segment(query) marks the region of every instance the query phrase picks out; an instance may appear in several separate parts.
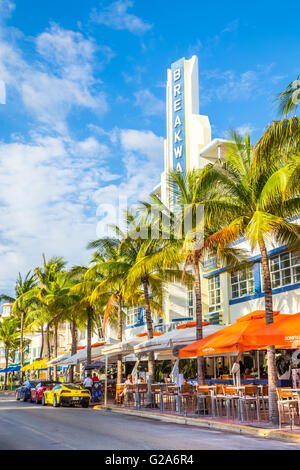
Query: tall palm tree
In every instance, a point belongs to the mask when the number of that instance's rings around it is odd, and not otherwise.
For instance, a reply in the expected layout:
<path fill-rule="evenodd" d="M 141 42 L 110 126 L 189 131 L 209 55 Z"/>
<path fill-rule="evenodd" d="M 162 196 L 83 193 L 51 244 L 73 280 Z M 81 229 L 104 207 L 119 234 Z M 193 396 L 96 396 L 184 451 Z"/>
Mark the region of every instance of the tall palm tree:
<path fill-rule="evenodd" d="M 203 182 L 207 187 L 215 187 L 220 196 L 209 202 L 211 213 L 223 220 L 225 227 L 207 239 L 205 243 L 206 249 L 229 245 L 245 236 L 252 249 L 258 247 L 261 256 L 265 296 L 266 324 L 273 323 L 273 303 L 271 279 L 267 251 L 267 244 L 271 239 L 279 244 L 279 246 L 285 245 L 292 250 L 299 249 L 300 226 L 292 222 L 290 218 L 299 215 L 300 207 L 299 193 L 284 194 L 278 190 L 276 196 L 270 197 L 270 187 L 273 183 L 274 174 L 284 165 L 280 162 L 273 162 L 258 169 L 256 156 L 253 151 L 248 135 L 244 141 L 235 134 L 235 142 L 229 147 L 224 164 L 209 165 L 205 171 Z M 272 423 L 278 423 L 278 412 L 276 400 L 276 388 L 277 382 L 274 346 L 269 346 L 267 351 L 268 359 L 269 405 L 269 416 Z"/>
<path fill-rule="evenodd" d="M 14 315 L 20 322 L 20 345 L 19 349 L 20 357 L 20 364 L 22 369 L 24 362 L 24 330 L 26 323 L 26 317 L 31 304 L 24 298 L 24 294 L 25 294 L 35 287 L 36 283 L 36 279 L 34 274 L 29 271 L 23 280 L 21 273 L 19 273 L 16 281 L 15 288 L 15 298 L 9 296 L 5 294 L 0 294 L 0 301 L 4 300 L 13 303 L 13 308 L 12 310 Z M 23 376 L 23 371 L 20 375 Z"/>
<path fill-rule="evenodd" d="M 151 301 L 155 300 L 155 304 L 157 307 L 157 313 L 163 314 L 161 306 L 163 300 L 164 288 L 168 282 L 182 282 L 182 270 L 179 265 L 183 260 L 182 254 L 178 251 L 177 246 L 172 245 L 169 240 L 164 238 L 163 227 L 158 225 L 157 229 L 158 235 L 154 238 L 151 237 L 151 221 L 147 213 L 136 218 L 131 214 L 127 214 L 127 218 L 129 226 L 129 230 L 123 237 L 121 244 L 125 249 L 128 257 L 130 257 L 132 266 L 128 273 L 128 294 L 134 295 L 137 290 L 141 288 L 143 292 L 143 299 L 148 335 L 149 339 L 153 339 L 153 322 L 151 306 Z M 154 354 L 151 350 L 148 359 L 149 385 L 153 382 L 155 375 L 155 369 Z M 137 234 L 147 233 L 146 236 L 141 237 Z M 186 279 L 186 284 L 190 281 Z"/>
<path fill-rule="evenodd" d="M 17 330 L 17 326 L 15 318 L 7 318 L 0 322 L 0 343 L 3 343 L 5 351 L 5 368 L 8 369 L 9 356 L 12 351 L 17 349 L 19 341 L 20 334 Z M 7 372 L 5 372 L 4 390 L 8 389 L 7 388 Z"/>
<path fill-rule="evenodd" d="M 202 291 L 200 269 L 201 265 L 205 258 L 205 254 L 201 250 L 205 238 L 216 232 L 220 227 L 220 221 L 218 220 L 211 224 L 209 219 L 210 214 L 208 210 L 204 214 L 204 207 L 211 198 L 217 198 L 218 194 L 205 186 L 201 185 L 201 180 L 202 170 L 194 170 L 191 172 L 187 172 L 186 175 L 173 171 L 169 173 L 167 181 L 168 192 L 173 196 L 176 201 L 176 206 L 173 210 L 165 206 L 157 196 L 152 196 L 151 201 L 159 208 L 159 212 L 164 215 L 160 218 L 160 222 L 165 221 L 165 225 L 171 228 L 172 236 L 170 236 L 170 242 L 177 251 L 182 254 L 183 263 L 183 280 L 187 275 L 187 269 L 190 265 L 193 270 L 196 304 L 196 327 L 197 341 L 203 338 L 203 318 Z M 218 259 L 219 264 L 229 265 L 233 268 L 243 261 L 244 255 L 242 251 L 234 248 L 225 248 L 215 253 Z M 204 363 L 204 358 L 200 357 L 197 360 L 197 372 L 199 384 L 203 384 L 205 380 Z M 143 203 L 151 211 L 152 204 Z M 165 232 L 164 227 L 161 231 Z"/>
<path fill-rule="evenodd" d="M 35 324 L 38 317 L 38 324 L 46 324 L 46 333 L 47 355 L 49 361 L 51 358 L 51 354 L 50 339 L 51 331 L 54 325 L 54 347 L 57 353 L 57 326 L 60 318 L 63 312 L 63 308 L 62 304 L 65 300 L 68 292 L 68 288 L 63 271 L 66 264 L 62 257 L 53 257 L 48 260 L 43 254 L 43 263 L 42 267 L 38 267 L 33 271 L 37 281 L 35 286 L 20 297 L 19 301 L 32 304 L 30 315 L 31 325 Z M 48 368 L 48 376 L 50 379 L 52 369 Z M 42 333 L 45 331 L 42 327 Z"/>
<path fill-rule="evenodd" d="M 105 334 L 106 325 L 117 317 L 118 342 L 122 342 L 123 338 L 123 333 L 124 305 L 127 295 L 127 275 L 132 265 L 132 261 L 124 250 L 118 239 L 102 239 L 90 243 L 88 248 L 97 250 L 93 258 L 91 267 L 86 273 L 85 280 L 92 289 L 91 297 L 91 301 L 94 305 L 105 304 L 105 308 L 103 322 L 103 331 Z M 122 379 L 122 356 L 119 356 L 117 362 L 117 383 L 121 383 Z"/>
<path fill-rule="evenodd" d="M 289 84 L 287 86 L 284 91 L 277 95 L 275 101 L 277 101 L 280 114 L 286 117 L 289 114 L 297 110 L 300 103 L 300 75 L 298 75 L 297 79 Z"/>
<path fill-rule="evenodd" d="M 87 338 L 87 365 L 90 365 L 92 361 L 92 335 L 94 330 L 99 328 L 99 316 L 103 316 L 103 305 L 100 305 L 98 301 L 97 305 L 92 304 L 91 296 L 96 286 L 103 280 L 103 276 L 95 272 L 93 274 L 89 272 L 89 268 L 85 266 L 74 266 L 69 272 L 69 277 L 73 280 L 73 284 L 70 290 L 70 295 L 72 295 L 75 303 L 73 308 L 77 308 L 78 315 L 86 326 Z"/>

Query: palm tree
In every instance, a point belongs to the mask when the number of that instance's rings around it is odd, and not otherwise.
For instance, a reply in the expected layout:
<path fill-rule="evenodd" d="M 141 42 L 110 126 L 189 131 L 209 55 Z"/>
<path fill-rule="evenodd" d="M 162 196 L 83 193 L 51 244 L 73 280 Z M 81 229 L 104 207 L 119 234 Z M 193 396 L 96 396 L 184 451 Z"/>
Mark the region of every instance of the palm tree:
<path fill-rule="evenodd" d="M 271 279 L 267 251 L 267 243 L 271 238 L 281 246 L 285 245 L 292 250 L 299 248 L 300 227 L 288 219 L 299 215 L 300 205 L 299 191 L 287 195 L 277 189 L 276 198 L 270 189 L 274 183 L 274 176 L 284 164 L 279 161 L 275 165 L 275 161 L 258 169 L 256 156 L 251 146 L 249 136 L 245 138 L 244 142 L 235 134 L 235 142 L 229 147 L 224 164 L 217 163 L 208 166 L 203 177 L 203 183 L 208 187 L 215 187 L 219 193 L 219 197 L 209 202 L 210 212 L 223 221 L 225 227 L 207 239 L 205 243 L 205 249 L 227 246 L 244 237 L 249 241 L 252 250 L 258 246 L 261 255 L 265 297 L 266 323 L 269 324 L 273 322 L 273 303 Z M 274 346 L 268 346 L 269 412 L 270 420 L 273 424 L 278 422 L 278 412 L 276 400 L 276 387 L 277 383 Z"/>
<path fill-rule="evenodd" d="M 298 75 L 297 79 L 289 84 L 284 91 L 277 95 L 275 101 L 279 102 L 278 103 L 278 107 L 280 114 L 286 117 L 290 113 L 296 111 L 300 102 L 300 75 Z"/>
<path fill-rule="evenodd" d="M 20 354 L 20 364 L 22 369 L 24 362 L 24 330 L 26 323 L 26 316 L 31 303 L 24 299 L 24 295 L 36 286 L 36 279 L 34 274 L 32 274 L 30 270 L 23 279 L 20 272 L 15 285 L 15 298 L 9 296 L 5 294 L 0 294 L 0 301 L 4 300 L 13 303 L 13 309 L 12 309 L 14 316 L 20 320 L 20 346 L 19 350 Z M 23 371 L 20 375 L 23 376 Z"/>
<path fill-rule="evenodd" d="M 78 315 L 86 326 L 87 336 L 87 365 L 90 365 L 92 361 L 91 346 L 92 348 L 92 334 L 95 329 L 99 327 L 99 316 L 103 314 L 103 307 L 98 302 L 96 306 L 92 303 L 91 296 L 96 286 L 103 280 L 103 276 L 101 274 L 89 272 L 89 268 L 85 266 L 75 266 L 69 271 L 69 275 L 73 282 L 70 292 L 74 299 L 74 308 L 77 308 Z"/>
<path fill-rule="evenodd" d="M 17 327 L 15 318 L 7 318 L 0 322 L 0 343 L 4 343 L 5 355 L 5 368 L 8 369 L 9 356 L 12 351 L 17 349 L 19 341 L 19 332 L 16 331 Z M 7 372 L 5 372 L 4 390 L 8 389 L 7 388 Z"/>
<path fill-rule="evenodd" d="M 69 286 L 66 285 L 66 281 L 63 269 L 67 263 L 60 257 L 53 257 L 47 261 L 45 255 L 43 255 L 43 266 L 35 269 L 33 274 L 36 276 L 37 282 L 35 286 L 27 292 L 20 296 L 19 301 L 31 304 L 32 307 L 30 313 L 31 326 L 38 323 L 40 326 L 46 324 L 46 333 L 47 355 L 49 361 L 51 357 L 50 337 L 52 328 L 54 325 L 54 348 L 57 353 L 57 325 L 63 313 L 63 309 L 65 304 Z M 49 367 L 48 372 L 49 379 L 52 371 Z M 42 326 L 42 334 L 45 332 Z M 56 368 L 55 373 L 56 376 Z"/>
<path fill-rule="evenodd" d="M 173 195 L 176 202 L 176 206 L 173 211 L 164 205 L 160 199 L 156 196 L 151 197 L 152 203 L 159 207 L 159 212 L 165 215 L 159 219 L 166 221 L 166 225 L 171 228 L 173 236 L 170 237 L 170 242 L 183 257 L 183 280 L 187 275 L 187 269 L 190 265 L 193 270 L 195 288 L 196 306 L 196 324 L 197 340 L 203 339 L 203 320 L 202 291 L 200 271 L 200 267 L 205 258 L 205 253 L 202 253 L 201 249 L 204 239 L 217 231 L 220 227 L 220 221 L 214 222 L 213 226 L 209 222 L 209 212 L 200 209 L 213 197 L 217 198 L 218 194 L 213 192 L 211 188 L 207 188 L 201 184 L 201 180 L 202 170 L 194 170 L 191 172 L 187 172 L 186 175 L 173 171 L 168 175 L 167 185 L 169 194 Z M 218 262 L 234 268 L 243 261 L 243 251 L 233 248 L 225 248 L 215 253 L 218 259 Z M 197 360 L 197 372 L 199 385 L 205 382 L 204 359 L 200 356 Z M 145 207 L 151 212 L 152 205 L 144 203 Z"/>
<path fill-rule="evenodd" d="M 107 323 L 113 321 L 117 316 L 118 341 L 121 343 L 123 339 L 123 325 L 124 311 L 123 307 L 127 296 L 127 275 L 132 265 L 132 261 L 127 255 L 123 247 L 117 239 L 102 239 L 90 243 L 88 248 L 98 250 L 94 255 L 91 268 L 86 272 L 85 281 L 92 290 L 91 297 L 91 301 L 93 305 L 105 304 L 105 308 L 103 322 L 103 332 L 105 333 Z M 117 383 L 121 383 L 122 379 L 122 356 L 119 356 L 117 362 Z"/>
<path fill-rule="evenodd" d="M 153 339 L 153 324 L 151 302 L 155 305 L 156 313 L 163 315 L 161 306 L 163 301 L 164 289 L 168 282 L 182 282 L 182 270 L 179 265 L 183 260 L 181 252 L 169 240 L 164 238 L 163 227 L 158 225 L 157 229 L 159 237 L 151 238 L 151 221 L 147 213 L 135 218 L 133 215 L 128 213 L 127 218 L 129 226 L 128 232 L 124 235 L 121 243 L 131 261 L 132 266 L 129 271 L 127 279 L 128 283 L 127 291 L 129 296 L 134 294 L 141 288 L 143 292 L 143 302 L 149 339 Z M 153 382 L 155 375 L 155 369 L 154 354 L 151 350 L 148 359 L 149 385 Z M 139 237 L 138 233 L 149 233 L 144 237 Z M 186 283 L 191 282 L 187 278 Z"/>

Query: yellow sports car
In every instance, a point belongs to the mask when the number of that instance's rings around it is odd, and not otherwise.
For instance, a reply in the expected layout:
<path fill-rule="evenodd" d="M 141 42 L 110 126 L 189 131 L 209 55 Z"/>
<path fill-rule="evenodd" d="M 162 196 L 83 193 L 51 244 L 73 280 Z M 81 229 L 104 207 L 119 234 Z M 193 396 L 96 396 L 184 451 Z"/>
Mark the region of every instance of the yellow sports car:
<path fill-rule="evenodd" d="M 47 390 L 43 393 L 42 400 L 42 406 L 53 405 L 53 407 L 58 407 L 62 405 L 80 405 L 84 408 L 88 408 L 91 399 L 91 395 L 89 391 L 76 384 L 58 384 L 52 390 Z"/>

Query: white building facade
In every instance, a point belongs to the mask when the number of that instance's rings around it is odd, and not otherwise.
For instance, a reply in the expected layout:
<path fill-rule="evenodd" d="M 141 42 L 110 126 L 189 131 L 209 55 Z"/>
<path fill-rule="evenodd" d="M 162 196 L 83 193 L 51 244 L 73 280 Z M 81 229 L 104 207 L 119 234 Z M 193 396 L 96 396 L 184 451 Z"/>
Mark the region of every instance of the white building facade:
<path fill-rule="evenodd" d="M 170 170 L 175 170 L 184 173 L 223 159 L 228 141 L 220 138 L 212 139 L 209 117 L 199 114 L 198 58 L 194 55 L 190 60 L 182 59 L 172 64 L 167 73 L 166 98 L 166 139 L 164 143 L 164 171 L 161 177 L 161 183 L 152 191 L 161 197 L 164 204 L 172 208 L 173 204 L 173 195 L 168 193 L 167 177 Z M 256 310 L 264 310 L 264 297 L 260 254 L 257 250 L 253 253 L 245 240 L 240 240 L 235 246 L 249 251 L 249 269 L 233 273 L 219 267 L 215 258 L 208 260 L 200 267 L 202 274 L 203 305 L 204 319 L 214 324 L 230 324 L 240 317 Z M 274 246 L 270 244 L 268 248 L 274 298 L 274 309 L 284 314 L 300 313 L 300 262 L 298 257 L 289 253 L 284 246 Z M 181 285 L 169 285 L 164 301 L 164 320 L 154 317 L 153 324 L 155 331 L 169 331 L 180 323 L 195 320 L 195 296 L 191 287 L 190 291 Z M 125 338 L 129 339 L 146 330 L 143 308 L 136 308 L 129 311 L 125 332 Z"/>

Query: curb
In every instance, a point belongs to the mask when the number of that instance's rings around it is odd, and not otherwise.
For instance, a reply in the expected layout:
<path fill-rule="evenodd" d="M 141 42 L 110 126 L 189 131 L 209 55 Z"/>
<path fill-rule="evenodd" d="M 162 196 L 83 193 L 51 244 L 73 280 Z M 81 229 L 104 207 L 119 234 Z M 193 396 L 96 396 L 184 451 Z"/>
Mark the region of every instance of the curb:
<path fill-rule="evenodd" d="M 243 435 L 261 438 L 287 441 L 299 444 L 300 446 L 300 434 L 296 435 L 292 433 L 274 429 L 260 428 L 239 424 L 234 424 L 208 420 L 203 418 L 189 418 L 181 416 L 176 416 L 176 417 L 163 414 L 159 415 L 146 411 L 129 410 L 119 409 L 112 407 L 106 407 L 103 405 L 96 405 L 93 409 L 98 410 L 122 414 L 125 415 L 152 419 L 158 421 L 184 425 L 188 425 L 222 431 L 226 431 Z"/>

